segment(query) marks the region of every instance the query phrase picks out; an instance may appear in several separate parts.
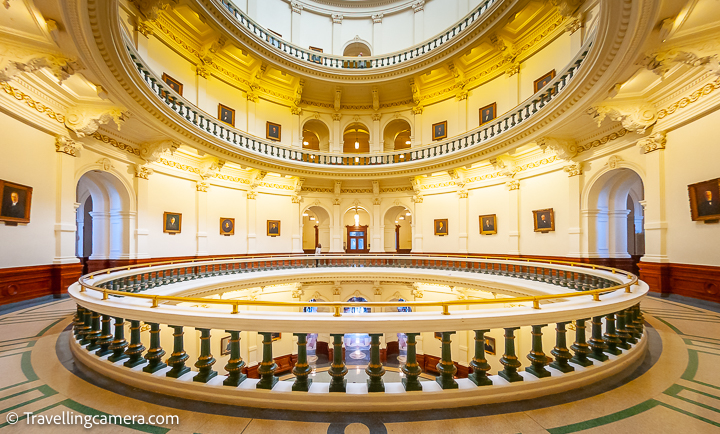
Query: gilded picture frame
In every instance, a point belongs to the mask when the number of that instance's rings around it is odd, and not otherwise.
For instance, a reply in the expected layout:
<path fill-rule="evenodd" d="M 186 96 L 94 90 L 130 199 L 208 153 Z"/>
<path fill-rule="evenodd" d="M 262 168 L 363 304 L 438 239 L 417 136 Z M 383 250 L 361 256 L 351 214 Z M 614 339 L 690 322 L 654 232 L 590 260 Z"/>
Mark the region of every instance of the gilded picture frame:
<path fill-rule="evenodd" d="M 443 139 L 447 137 L 447 121 L 442 121 L 432 125 L 432 141 Z"/>
<path fill-rule="evenodd" d="M 181 96 L 183 95 L 183 84 L 179 81 L 177 80 L 165 73 L 163 73 L 162 76 L 162 81 L 168 86 Z"/>
<path fill-rule="evenodd" d="M 220 349 L 220 354 L 221 356 L 228 355 L 231 353 L 230 344 L 231 336 L 226 336 L 221 338 Z"/>
<path fill-rule="evenodd" d="M 235 128 L 235 110 L 229 107 L 222 104 L 218 104 L 218 120 Z"/>
<path fill-rule="evenodd" d="M 281 126 L 282 125 L 268 121 L 266 123 L 266 138 L 270 140 L 277 141 L 281 141 Z"/>
<path fill-rule="evenodd" d="M 235 218 L 220 218 L 220 234 L 224 236 L 229 236 L 234 235 L 235 223 Z"/>
<path fill-rule="evenodd" d="M 3 221 L 10 225 L 22 223 L 27 225 L 30 221 L 31 206 L 33 187 L 2 180 L 0 180 L 0 221 Z"/>
<path fill-rule="evenodd" d="M 282 335 L 282 333 L 271 333 L 271 342 L 277 341 L 281 339 Z"/>
<path fill-rule="evenodd" d="M 718 178 L 688 185 L 688 190 L 691 214 L 692 221 L 711 221 L 720 219 L 720 178 Z"/>
<path fill-rule="evenodd" d="M 554 209 L 549 208 L 548 209 L 534 210 L 533 213 L 534 231 L 543 233 L 555 231 Z"/>
<path fill-rule="evenodd" d="M 479 126 L 482 126 L 493 120 L 497 117 L 497 105 L 495 102 L 479 109 Z"/>
<path fill-rule="evenodd" d="M 534 81 L 533 90 L 534 88 L 534 94 L 537 93 L 544 87 L 552 81 L 555 77 L 556 73 L 555 69 L 554 69 Z"/>
<path fill-rule="evenodd" d="M 434 222 L 434 234 L 438 236 L 447 236 L 448 234 L 448 219 L 435 219 Z"/>
<path fill-rule="evenodd" d="M 485 336 L 484 348 L 485 354 L 492 355 L 496 355 L 497 350 L 495 338 L 491 337 Z"/>
<path fill-rule="evenodd" d="M 267 220 L 267 236 L 273 237 L 280 236 L 281 232 L 281 221 L 279 220 Z"/>
<path fill-rule="evenodd" d="M 497 227 L 496 214 L 490 214 L 488 215 L 483 215 L 479 216 L 480 234 L 483 235 L 488 235 L 497 234 Z"/>
<path fill-rule="evenodd" d="M 164 212 L 163 217 L 163 232 L 165 233 L 174 234 L 181 233 L 182 225 L 182 214 L 174 212 Z"/>

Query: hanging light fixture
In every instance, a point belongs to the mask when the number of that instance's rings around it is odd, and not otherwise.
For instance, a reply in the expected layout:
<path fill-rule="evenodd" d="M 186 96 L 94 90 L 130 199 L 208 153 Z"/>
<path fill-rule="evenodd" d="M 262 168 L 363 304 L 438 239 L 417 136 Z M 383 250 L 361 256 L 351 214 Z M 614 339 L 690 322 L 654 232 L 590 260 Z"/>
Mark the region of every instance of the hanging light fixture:
<path fill-rule="evenodd" d="M 303 217 L 308 217 L 308 213 L 306 212 L 304 212 L 303 215 Z"/>
<path fill-rule="evenodd" d="M 360 218 L 358 212 L 358 207 L 355 207 L 355 214 L 354 216 L 355 226 L 359 226 L 359 220 Z"/>
<path fill-rule="evenodd" d="M 404 143 L 407 145 L 411 145 L 411 141 L 409 139 Z"/>
<path fill-rule="evenodd" d="M 399 220 L 403 220 L 406 218 L 404 216 L 400 216 L 399 219 Z"/>
<path fill-rule="evenodd" d="M 309 142 L 307 141 L 303 141 L 303 146 L 308 146 L 309 144 Z"/>
<path fill-rule="evenodd" d="M 411 214 L 408 210 L 408 213 L 407 211 L 405 215 L 407 216 L 411 216 Z"/>
<path fill-rule="evenodd" d="M 356 126 L 355 131 L 355 141 L 354 145 L 356 150 L 360 149 L 359 148 L 359 143 L 357 133 L 358 131 Z"/>

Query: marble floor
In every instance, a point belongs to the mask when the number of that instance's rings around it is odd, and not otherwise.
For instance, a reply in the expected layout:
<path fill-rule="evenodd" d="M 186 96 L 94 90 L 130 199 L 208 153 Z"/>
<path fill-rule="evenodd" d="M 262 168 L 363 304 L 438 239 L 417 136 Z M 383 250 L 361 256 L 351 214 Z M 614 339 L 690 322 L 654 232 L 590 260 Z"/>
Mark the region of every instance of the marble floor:
<path fill-rule="evenodd" d="M 94 433 L 285 433 L 439 433 L 591 433 L 653 433 L 720 433 L 720 317 L 720 313 L 666 299 L 646 298 L 642 304 L 649 339 L 649 351 L 642 364 L 629 375 L 576 391 L 526 401 L 433 411 L 380 413 L 328 413 L 266 410 L 226 406 L 178 399 L 133 389 L 80 369 L 74 363 L 67 347 L 68 328 L 75 306 L 70 300 L 53 301 L 0 315 L 0 434 L 46 432 L 75 433 L 84 431 L 79 425 L 41 424 L 55 416 L 58 420 L 96 416 L 99 422 L 106 415 L 178 416 L 179 423 L 150 423 L 146 420 L 120 424 L 96 425 L 86 431 Z M 21 419 L 14 424 L 9 423 L 14 414 Z M 25 414 L 33 414 L 32 424 Z"/>

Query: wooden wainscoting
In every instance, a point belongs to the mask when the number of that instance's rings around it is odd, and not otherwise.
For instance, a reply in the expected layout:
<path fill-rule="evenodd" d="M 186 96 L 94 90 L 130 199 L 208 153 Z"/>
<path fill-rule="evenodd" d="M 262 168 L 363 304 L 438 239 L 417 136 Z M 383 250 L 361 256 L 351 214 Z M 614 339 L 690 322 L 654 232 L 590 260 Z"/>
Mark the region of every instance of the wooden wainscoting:
<path fill-rule="evenodd" d="M 51 295 L 58 298 L 67 293 L 67 288 L 80 277 L 82 270 L 82 264 L 58 264 L 22 267 L 6 268 L 0 269 L 0 305 L 4 305 L 29 300 L 40 297 Z"/>
<path fill-rule="evenodd" d="M 648 284 L 651 291 L 664 295 L 673 294 L 720 303 L 720 267 L 688 264 L 639 262 L 640 278 Z"/>

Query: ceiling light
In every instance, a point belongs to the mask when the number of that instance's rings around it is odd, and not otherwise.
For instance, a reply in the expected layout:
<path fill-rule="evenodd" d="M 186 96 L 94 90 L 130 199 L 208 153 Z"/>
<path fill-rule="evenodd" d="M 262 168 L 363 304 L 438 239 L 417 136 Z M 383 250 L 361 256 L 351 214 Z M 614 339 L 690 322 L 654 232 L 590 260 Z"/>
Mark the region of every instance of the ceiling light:
<path fill-rule="evenodd" d="M 303 212 L 303 217 L 308 217 L 308 213 L 306 211 L 304 214 Z"/>
<path fill-rule="evenodd" d="M 397 224 L 398 222 L 396 219 L 395 223 Z"/>
<path fill-rule="evenodd" d="M 303 144 L 304 146 L 308 146 L 309 144 L 309 142 L 308 141 L 304 141 Z"/>
<path fill-rule="evenodd" d="M 315 219 L 315 217 L 310 217 L 309 220 L 314 221 Z"/>
<path fill-rule="evenodd" d="M 411 141 L 409 140 L 408 140 L 404 143 L 407 145 L 411 145 Z"/>
<path fill-rule="evenodd" d="M 359 162 L 359 157 L 355 157 L 355 162 Z"/>
<path fill-rule="evenodd" d="M 406 212 L 405 216 L 406 215 L 407 216 L 411 216 L 411 213 L 410 212 Z"/>
<path fill-rule="evenodd" d="M 357 141 L 354 143 L 355 149 L 359 149 L 359 142 Z"/>
<path fill-rule="evenodd" d="M 399 158 L 402 159 L 404 159 L 404 154 L 401 154 Z"/>
<path fill-rule="evenodd" d="M 399 219 L 399 220 L 403 220 L 406 218 L 404 216 L 400 216 Z"/>

